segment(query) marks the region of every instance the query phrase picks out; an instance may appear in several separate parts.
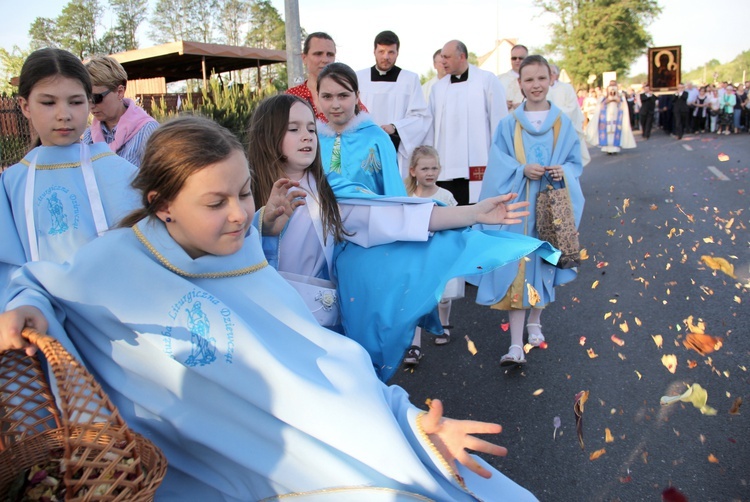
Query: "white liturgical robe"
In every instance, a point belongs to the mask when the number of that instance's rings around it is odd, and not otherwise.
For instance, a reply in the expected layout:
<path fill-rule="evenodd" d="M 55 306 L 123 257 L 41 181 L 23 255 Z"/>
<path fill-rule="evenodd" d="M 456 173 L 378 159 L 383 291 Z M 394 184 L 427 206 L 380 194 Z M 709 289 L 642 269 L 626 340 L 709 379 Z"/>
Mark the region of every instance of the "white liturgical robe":
<path fill-rule="evenodd" d="M 475 168 L 482 173 L 487 163 L 489 147 L 496 128 L 500 120 L 508 114 L 505 93 L 496 75 L 469 64 L 468 77 L 465 81 L 452 83 L 451 76 L 447 76 L 434 84 L 430 97 L 430 110 L 433 116 L 433 126 L 428 133 L 425 142 L 435 147 L 439 153 L 442 169 L 439 180 L 470 179 L 470 168 Z M 481 176 L 479 180 L 470 181 L 470 202 L 476 202 L 481 188 Z"/>
<path fill-rule="evenodd" d="M 397 150 L 398 160 L 402 178 L 408 174 L 408 164 L 411 153 L 418 146 L 422 145 L 431 121 L 431 116 L 421 88 L 419 76 L 415 73 L 395 67 L 390 71 L 399 70 L 396 81 L 373 81 L 371 77 L 372 68 L 367 68 L 357 72 L 360 94 L 360 99 L 367 108 L 372 120 L 379 126 L 393 124 L 396 128 L 400 142 Z"/>

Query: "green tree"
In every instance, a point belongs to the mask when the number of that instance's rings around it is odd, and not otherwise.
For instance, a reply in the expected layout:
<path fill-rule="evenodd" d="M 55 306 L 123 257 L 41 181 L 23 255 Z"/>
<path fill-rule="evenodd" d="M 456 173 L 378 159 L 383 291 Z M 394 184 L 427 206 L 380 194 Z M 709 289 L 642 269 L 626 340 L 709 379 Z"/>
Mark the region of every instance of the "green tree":
<path fill-rule="evenodd" d="M 34 50 L 46 47 L 58 45 L 56 31 L 57 33 L 56 23 L 54 19 L 39 17 L 37 17 L 31 25 L 28 33 L 31 40 L 30 45 L 31 49 Z"/>
<path fill-rule="evenodd" d="M 256 48 L 279 50 L 286 50 L 286 34 L 284 21 L 279 13 L 269 0 L 254 0 L 250 6 L 251 24 L 246 40 L 246 45 Z M 269 84 L 279 89 L 286 88 L 287 73 L 286 65 L 269 65 L 261 68 L 261 75 L 262 87 Z"/>
<path fill-rule="evenodd" d="M 556 21 L 551 24 L 552 34 L 550 43 L 545 47 L 545 51 L 552 56 L 559 56 L 560 65 L 564 67 L 575 83 L 582 83 L 587 81 L 588 76 L 593 74 L 601 78 L 601 74 L 606 71 L 615 71 L 620 75 L 625 75 L 632 64 L 644 51 L 651 42 L 651 37 L 646 28 L 662 10 L 656 0 L 535 0 L 535 5 L 555 17 Z"/>
<path fill-rule="evenodd" d="M 108 38 L 112 39 L 117 50 L 108 50 L 109 53 L 138 49 L 137 30 L 147 17 L 148 0 L 109 0 L 109 4 L 116 17 L 116 24 L 114 28 L 105 34 L 104 41 Z"/>
<path fill-rule="evenodd" d="M 0 48 L 0 94 L 11 94 L 15 92 L 16 88 L 10 85 L 11 78 L 19 76 L 22 67 L 25 60 L 32 50 L 24 51 L 15 44 L 10 52 L 4 48 Z"/>
<path fill-rule="evenodd" d="M 98 40 L 96 36 L 96 29 L 100 22 L 103 13 L 103 9 L 97 0 L 72 0 L 64 7 L 60 16 L 55 20 L 57 36 L 59 47 L 68 50 L 83 59 L 100 51 Z"/>
<path fill-rule="evenodd" d="M 196 41 L 207 43 L 211 43 L 215 41 L 214 36 L 214 29 L 217 23 L 218 0 L 192 0 L 191 4 L 190 21 L 194 28 L 197 37 Z"/>
<path fill-rule="evenodd" d="M 251 27 L 248 32 L 247 39 L 247 45 L 256 48 L 286 50 L 285 33 L 285 24 L 279 13 L 269 0 L 256 0 L 252 2 L 250 9 L 251 19 Z"/>
<path fill-rule="evenodd" d="M 250 4 L 248 0 L 220 0 L 219 13 L 217 21 L 217 26 L 220 33 L 221 41 L 227 44 L 238 46 L 242 44 L 246 39 L 247 28 L 244 26 L 250 21 Z"/>
<path fill-rule="evenodd" d="M 154 8 L 150 21 L 151 29 L 149 33 L 150 37 L 157 43 L 167 43 L 182 40 L 192 40 L 193 36 L 188 15 L 188 11 L 190 0 L 158 0 Z"/>

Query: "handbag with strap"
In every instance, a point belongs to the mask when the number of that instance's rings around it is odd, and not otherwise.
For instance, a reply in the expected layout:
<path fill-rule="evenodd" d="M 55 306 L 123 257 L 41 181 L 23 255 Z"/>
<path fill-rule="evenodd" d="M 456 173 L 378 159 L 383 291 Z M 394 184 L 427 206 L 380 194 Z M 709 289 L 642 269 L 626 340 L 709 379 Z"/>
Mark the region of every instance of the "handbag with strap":
<path fill-rule="evenodd" d="M 540 180 L 540 189 L 535 203 L 536 219 L 535 223 L 538 237 L 548 242 L 563 253 L 556 266 L 562 269 L 572 268 L 580 265 L 580 248 L 571 199 L 564 174 L 560 189 L 555 187 L 550 177 L 544 174 L 548 182 L 545 188 L 541 188 L 542 180 Z M 527 164 L 520 122 L 517 119 L 514 134 L 514 148 L 517 160 L 523 165 Z M 558 116 L 553 125 L 553 151 L 554 151 L 561 126 L 561 120 Z M 529 200 L 529 180 L 526 181 L 527 196 L 525 200 Z M 526 227 L 524 233 L 528 235 Z"/>
<path fill-rule="evenodd" d="M 572 268 L 580 265 L 580 247 L 570 195 L 563 177 L 560 188 L 555 187 L 552 181 L 545 173 L 546 185 L 538 194 L 535 206 L 536 216 L 536 226 L 538 237 L 560 250 L 562 254 L 556 266 L 562 269 Z"/>

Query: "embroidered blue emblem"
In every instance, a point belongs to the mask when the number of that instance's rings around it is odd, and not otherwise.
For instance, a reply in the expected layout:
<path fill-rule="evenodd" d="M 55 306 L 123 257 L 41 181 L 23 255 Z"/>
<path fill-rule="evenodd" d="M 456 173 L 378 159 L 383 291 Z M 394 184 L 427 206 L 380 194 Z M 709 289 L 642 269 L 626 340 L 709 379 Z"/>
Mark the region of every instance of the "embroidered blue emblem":
<path fill-rule="evenodd" d="M 542 165 L 546 165 L 551 157 L 550 151 L 545 144 L 537 143 L 530 148 L 530 156 L 533 160 L 533 162 Z"/>
<path fill-rule="evenodd" d="M 51 196 L 47 198 L 47 207 L 50 214 L 51 222 L 51 226 L 48 232 L 51 235 L 57 235 L 66 232 L 69 228 L 67 221 L 67 216 L 64 211 L 64 207 L 62 201 L 58 197 L 56 192 L 52 192 Z"/>
<path fill-rule="evenodd" d="M 378 172 L 382 170 L 382 165 L 380 161 L 377 156 L 374 148 L 370 148 L 369 153 L 366 159 L 362 162 L 361 167 L 365 172 L 370 173 Z"/>
<path fill-rule="evenodd" d="M 201 310 L 201 302 L 196 301 L 190 309 L 186 309 L 188 317 L 188 328 L 191 334 L 191 341 L 192 349 L 190 355 L 184 363 L 188 366 L 203 366 L 211 363 L 216 360 L 216 339 L 210 336 L 210 322 L 208 316 Z"/>

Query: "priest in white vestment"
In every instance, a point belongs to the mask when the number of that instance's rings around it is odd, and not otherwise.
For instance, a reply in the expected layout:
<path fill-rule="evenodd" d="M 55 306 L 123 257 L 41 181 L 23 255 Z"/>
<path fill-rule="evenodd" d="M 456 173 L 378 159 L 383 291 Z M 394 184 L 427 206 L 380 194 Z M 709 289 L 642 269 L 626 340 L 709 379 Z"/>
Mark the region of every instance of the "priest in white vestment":
<path fill-rule="evenodd" d="M 441 55 L 442 49 L 438 49 L 433 55 L 433 68 L 436 70 L 437 74 L 427 81 L 421 86 L 425 98 L 425 102 L 429 104 L 429 98 L 432 88 L 436 82 L 443 78 L 446 75 L 445 70 L 442 64 L 442 57 Z"/>
<path fill-rule="evenodd" d="M 508 114 L 505 93 L 497 77 L 493 74 L 468 63 L 466 46 L 460 41 L 454 40 L 445 44 L 441 54 L 447 75 L 433 86 L 429 104 L 433 120 L 425 142 L 438 150 L 442 167 L 439 179 L 440 185 L 452 192 L 459 204 L 477 202 L 488 157 L 489 146 L 499 121 Z"/>
<path fill-rule="evenodd" d="M 511 70 L 498 76 L 506 95 L 507 106 L 510 111 L 516 108 L 523 102 L 524 98 L 518 80 L 520 75 L 518 71 L 524 58 L 528 56 L 528 49 L 523 45 L 518 45 L 512 46 L 511 53 Z"/>
<path fill-rule="evenodd" d="M 591 146 L 599 146 L 601 150 L 609 155 L 617 154 L 623 149 L 629 149 L 636 148 L 636 143 L 631 129 L 627 102 L 620 94 L 616 83 L 612 82 L 608 88 L 605 95 L 599 100 L 593 116 L 587 126 L 586 133 L 586 139 Z"/>
<path fill-rule="evenodd" d="M 369 111 L 373 121 L 381 127 L 390 137 L 398 154 L 398 161 L 402 179 L 407 176 L 409 159 L 415 147 L 422 145 L 431 121 L 431 116 L 422 92 L 419 76 L 415 73 L 401 69 L 396 63 L 400 46 L 400 42 L 396 34 L 391 31 L 384 31 L 377 35 L 374 42 L 375 65 L 357 72 L 361 100 Z"/>
<path fill-rule="evenodd" d="M 550 65 L 551 73 L 551 81 L 547 99 L 561 109 L 571 121 L 578 136 L 580 144 L 582 165 L 586 166 L 591 160 L 586 141 L 583 129 L 583 124 L 584 118 L 582 110 L 578 102 L 576 91 L 570 83 L 559 81 L 559 68 L 555 65 Z"/>

